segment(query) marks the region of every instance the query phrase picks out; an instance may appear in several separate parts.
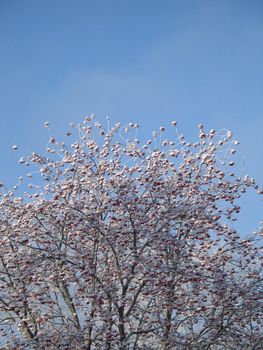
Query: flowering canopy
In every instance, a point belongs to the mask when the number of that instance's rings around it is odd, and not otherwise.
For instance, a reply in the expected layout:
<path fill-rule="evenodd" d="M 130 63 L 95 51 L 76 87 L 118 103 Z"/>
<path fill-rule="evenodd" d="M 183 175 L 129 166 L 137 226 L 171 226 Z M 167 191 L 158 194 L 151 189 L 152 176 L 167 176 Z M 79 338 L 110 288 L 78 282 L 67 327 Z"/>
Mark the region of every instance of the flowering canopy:
<path fill-rule="evenodd" d="M 35 153 L 18 160 L 23 165 L 36 164 L 45 184 L 29 184 L 23 198 L 1 188 L 0 205 L 0 337 L 1 349 L 145 349 L 182 350 L 260 349 L 263 342 L 262 271 L 261 231 L 242 239 L 232 225 L 240 208 L 236 201 L 248 187 L 253 187 L 258 193 L 262 193 L 253 179 L 246 176 L 243 180 L 235 175 L 233 156 L 237 143 L 229 131 L 218 133 L 213 129 L 207 133 L 201 124 L 197 143 L 187 143 L 182 135 L 178 135 L 175 121 L 171 123 L 177 136 L 175 141 L 164 139 L 164 127 L 142 146 L 137 138 L 138 125 L 130 123 L 125 129 L 118 124 L 106 130 L 92 116 L 76 127 L 80 136 L 69 146 L 51 137 L 44 157 Z M 38 175 L 28 173 L 29 180 Z M 19 146 L 13 145 L 15 152 Z M 49 129 L 49 122 L 44 125 Z"/>

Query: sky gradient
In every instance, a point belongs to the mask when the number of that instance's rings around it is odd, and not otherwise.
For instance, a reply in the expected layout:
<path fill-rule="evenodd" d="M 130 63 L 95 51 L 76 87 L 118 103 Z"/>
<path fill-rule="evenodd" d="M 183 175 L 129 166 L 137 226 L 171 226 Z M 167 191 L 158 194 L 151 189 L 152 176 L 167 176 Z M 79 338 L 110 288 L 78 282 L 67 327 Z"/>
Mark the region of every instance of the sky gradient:
<path fill-rule="evenodd" d="M 44 121 L 49 120 L 54 134 L 62 139 L 70 121 L 80 121 L 83 116 L 95 113 L 102 122 L 108 114 L 114 122 L 137 122 L 142 125 L 141 137 L 150 136 L 152 131 L 161 125 L 168 126 L 171 120 L 177 120 L 181 132 L 192 141 L 198 134 L 197 124 L 203 123 L 207 129 L 230 129 L 240 142 L 239 157 L 243 175 L 247 173 L 254 177 L 263 188 L 263 136 L 263 2 L 254 0 L 197 0 L 73 0 L 0 0 L 0 181 L 9 186 L 13 185 L 22 171 L 16 160 L 28 150 L 43 151 L 48 136 L 43 127 Z M 241 203 L 243 207 L 240 216 L 241 230 L 245 233 L 256 228 L 259 220 L 263 218 L 262 200 L 250 193 Z M 16 143 L 25 151 L 12 152 L 10 147 Z"/>

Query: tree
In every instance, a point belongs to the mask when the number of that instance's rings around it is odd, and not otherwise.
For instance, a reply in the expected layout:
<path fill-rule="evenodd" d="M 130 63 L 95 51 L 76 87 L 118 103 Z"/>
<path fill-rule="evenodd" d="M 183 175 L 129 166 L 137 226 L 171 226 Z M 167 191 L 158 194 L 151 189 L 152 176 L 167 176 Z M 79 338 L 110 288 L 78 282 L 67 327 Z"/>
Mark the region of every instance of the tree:
<path fill-rule="evenodd" d="M 240 210 L 238 199 L 249 186 L 262 193 L 252 178 L 241 179 L 233 173 L 234 163 L 232 159 L 237 142 L 229 131 L 218 133 L 213 130 L 207 133 L 199 124 L 199 140 L 195 143 L 187 143 L 182 135 L 171 142 L 164 138 L 164 127 L 153 133 L 153 138 L 140 147 L 137 138 L 138 124 L 130 124 L 124 130 L 119 123 L 106 131 L 92 116 L 76 127 L 79 137 L 69 146 L 51 137 L 44 156 L 34 153 L 18 161 L 24 165 L 37 165 L 44 184 L 38 179 L 36 184 L 28 184 L 28 189 L 22 197 L 17 197 L 14 190 L 2 190 L 0 208 L 0 305 L 1 349 L 143 349 L 182 350 L 261 349 L 263 341 L 262 266 L 261 230 L 245 238 L 238 235 L 232 224 Z M 173 130 L 177 133 L 176 122 L 172 122 Z M 28 173 L 30 179 L 38 174 Z"/>

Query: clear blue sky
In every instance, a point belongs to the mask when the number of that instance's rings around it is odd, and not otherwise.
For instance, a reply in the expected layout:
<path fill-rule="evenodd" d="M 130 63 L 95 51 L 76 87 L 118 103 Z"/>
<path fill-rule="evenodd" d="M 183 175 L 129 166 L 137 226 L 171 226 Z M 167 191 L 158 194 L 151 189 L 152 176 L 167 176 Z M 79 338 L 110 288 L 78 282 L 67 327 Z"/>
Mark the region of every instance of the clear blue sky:
<path fill-rule="evenodd" d="M 244 159 L 244 172 L 254 176 L 263 187 L 263 178 L 263 4 L 262 0 L 197 0 L 0 0 L 0 158 L 1 162 L 0 180 L 9 186 L 14 184 L 22 169 L 16 162 L 21 153 L 11 153 L 10 147 L 15 143 L 39 152 L 45 146 L 47 135 L 42 125 L 45 120 L 49 120 L 56 135 L 62 136 L 70 121 L 79 121 L 83 115 L 94 113 L 102 120 L 109 114 L 114 121 L 128 122 L 133 121 L 141 124 L 145 135 L 150 135 L 152 130 L 175 119 L 179 122 L 180 131 L 191 139 L 197 134 L 196 125 L 201 122 L 208 128 L 227 128 L 232 130 L 241 143 L 239 150 L 240 159 Z M 240 216 L 243 232 L 256 228 L 258 219 L 263 218 L 262 201 L 251 195 L 243 203 L 244 209 Z"/>

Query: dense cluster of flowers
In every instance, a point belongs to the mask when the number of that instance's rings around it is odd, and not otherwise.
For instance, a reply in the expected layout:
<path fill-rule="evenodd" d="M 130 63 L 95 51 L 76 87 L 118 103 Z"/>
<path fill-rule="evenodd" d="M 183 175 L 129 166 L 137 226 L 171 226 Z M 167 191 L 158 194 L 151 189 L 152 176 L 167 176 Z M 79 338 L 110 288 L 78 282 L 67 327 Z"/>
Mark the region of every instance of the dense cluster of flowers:
<path fill-rule="evenodd" d="M 75 127 L 80 135 L 70 146 L 51 137 L 44 156 L 34 153 L 18 161 L 24 166 L 36 165 L 44 183 L 30 184 L 22 197 L 17 197 L 14 191 L 1 188 L 0 205 L 0 337 L 1 349 L 111 349 L 182 350 L 261 349 L 263 338 L 262 265 L 261 230 L 245 238 L 238 235 L 232 224 L 239 210 L 238 199 L 248 187 L 252 187 L 259 193 L 263 193 L 251 177 L 240 178 L 234 174 L 233 154 L 238 143 L 229 131 L 218 133 L 214 130 L 206 132 L 203 126 L 199 124 L 199 137 L 196 143 L 186 143 L 184 136 L 177 134 L 177 122 L 171 122 L 177 140 L 171 141 L 164 138 L 165 131 L 163 126 L 142 147 L 137 137 L 138 125 L 130 123 L 125 129 L 119 124 L 105 128 L 91 116 Z M 38 174 L 28 173 L 29 182 Z M 12 147 L 17 152 L 18 145 Z M 44 125 L 49 129 L 49 122 Z"/>

